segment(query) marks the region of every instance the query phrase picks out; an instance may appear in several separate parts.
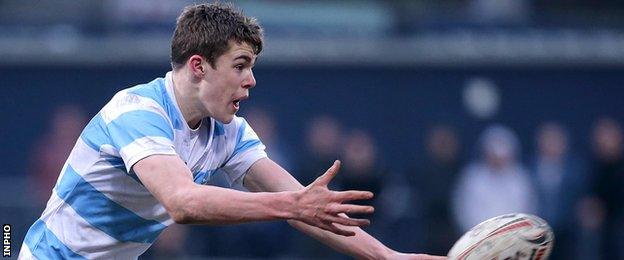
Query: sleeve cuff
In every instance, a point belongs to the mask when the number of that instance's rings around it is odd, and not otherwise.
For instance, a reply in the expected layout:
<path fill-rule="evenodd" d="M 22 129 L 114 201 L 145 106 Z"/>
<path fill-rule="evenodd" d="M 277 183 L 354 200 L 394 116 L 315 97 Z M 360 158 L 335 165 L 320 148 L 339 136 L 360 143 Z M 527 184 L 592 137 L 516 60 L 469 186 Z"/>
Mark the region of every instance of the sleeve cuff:
<path fill-rule="evenodd" d="M 249 168 L 257 161 L 263 158 L 268 157 L 265 151 L 252 149 L 245 152 L 233 159 L 236 161 L 231 162 L 231 166 L 226 168 L 226 178 L 230 185 L 234 185 L 236 183 L 240 183 L 243 179 Z"/>
<path fill-rule="evenodd" d="M 132 166 L 142 159 L 143 159 L 149 156 L 158 154 L 165 155 L 175 155 L 177 154 L 173 148 L 169 148 L 171 149 L 156 149 L 144 150 L 135 154 L 130 156 L 125 162 L 126 169 L 127 173 L 130 173 L 131 171 Z"/>

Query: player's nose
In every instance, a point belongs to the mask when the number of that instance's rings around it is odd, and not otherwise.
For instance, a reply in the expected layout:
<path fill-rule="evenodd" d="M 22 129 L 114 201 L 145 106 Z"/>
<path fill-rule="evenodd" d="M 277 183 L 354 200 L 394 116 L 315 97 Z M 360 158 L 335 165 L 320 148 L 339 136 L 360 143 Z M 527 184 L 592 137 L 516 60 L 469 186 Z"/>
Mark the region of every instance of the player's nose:
<path fill-rule="evenodd" d="M 252 88 L 256 85 L 256 81 L 254 76 L 253 71 L 252 72 L 251 69 L 249 74 L 243 83 L 243 88 L 250 89 L 248 88 Z"/>

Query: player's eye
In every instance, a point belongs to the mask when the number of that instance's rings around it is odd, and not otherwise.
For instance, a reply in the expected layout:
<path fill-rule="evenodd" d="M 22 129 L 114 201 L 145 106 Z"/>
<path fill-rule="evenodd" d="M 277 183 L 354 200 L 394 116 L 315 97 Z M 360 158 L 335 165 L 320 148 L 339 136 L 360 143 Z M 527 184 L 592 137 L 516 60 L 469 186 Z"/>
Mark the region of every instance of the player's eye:
<path fill-rule="evenodd" d="M 241 64 L 237 65 L 234 67 L 238 70 L 243 70 L 244 66 Z"/>

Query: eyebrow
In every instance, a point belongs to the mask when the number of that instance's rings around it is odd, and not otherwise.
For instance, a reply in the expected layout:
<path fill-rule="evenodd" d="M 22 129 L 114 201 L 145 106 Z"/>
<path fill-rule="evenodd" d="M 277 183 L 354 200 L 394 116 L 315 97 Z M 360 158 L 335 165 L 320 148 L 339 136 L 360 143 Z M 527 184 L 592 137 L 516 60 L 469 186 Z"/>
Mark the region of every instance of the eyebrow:
<path fill-rule="evenodd" d="M 251 63 L 252 60 L 250 56 L 246 54 L 243 54 L 238 56 L 233 60 L 244 59 L 246 62 Z M 255 60 L 257 61 L 257 56 Z"/>

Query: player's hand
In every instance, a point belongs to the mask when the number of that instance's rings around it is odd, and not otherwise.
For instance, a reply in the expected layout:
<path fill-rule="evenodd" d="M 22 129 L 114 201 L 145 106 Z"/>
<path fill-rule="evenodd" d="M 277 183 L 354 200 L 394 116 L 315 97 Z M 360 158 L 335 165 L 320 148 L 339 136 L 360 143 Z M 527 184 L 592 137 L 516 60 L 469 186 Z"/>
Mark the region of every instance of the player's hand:
<path fill-rule="evenodd" d="M 296 219 L 310 225 L 344 236 L 355 236 L 354 232 L 341 227 L 335 224 L 347 226 L 364 226 L 370 224 L 370 221 L 366 219 L 356 219 L 348 217 L 341 213 L 352 214 L 371 214 L 375 209 L 371 206 L 367 206 L 342 203 L 355 200 L 364 200 L 373 198 L 373 193 L 366 191 L 332 191 L 327 188 L 328 184 L 336 175 L 340 167 L 340 161 L 335 161 L 333 165 L 322 175 L 309 185 L 300 191 L 297 202 Z"/>

